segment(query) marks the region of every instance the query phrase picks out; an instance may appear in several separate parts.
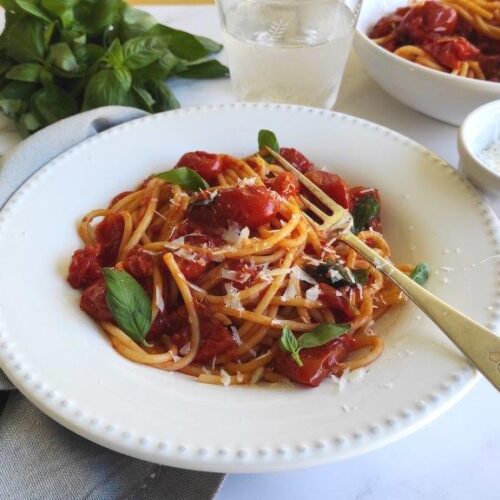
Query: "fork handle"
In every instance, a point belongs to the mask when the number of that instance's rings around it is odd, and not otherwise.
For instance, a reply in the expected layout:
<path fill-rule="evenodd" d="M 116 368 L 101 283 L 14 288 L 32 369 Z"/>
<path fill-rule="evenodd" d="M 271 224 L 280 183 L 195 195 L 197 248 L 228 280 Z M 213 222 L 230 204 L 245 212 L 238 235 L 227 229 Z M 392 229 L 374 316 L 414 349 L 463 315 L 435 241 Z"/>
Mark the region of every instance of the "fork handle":
<path fill-rule="evenodd" d="M 373 250 L 352 233 L 346 233 L 339 238 L 355 250 L 391 280 L 433 321 L 492 384 L 500 391 L 500 338 L 474 321 L 447 304 L 419 285 L 398 269 L 390 262 L 382 258 Z"/>

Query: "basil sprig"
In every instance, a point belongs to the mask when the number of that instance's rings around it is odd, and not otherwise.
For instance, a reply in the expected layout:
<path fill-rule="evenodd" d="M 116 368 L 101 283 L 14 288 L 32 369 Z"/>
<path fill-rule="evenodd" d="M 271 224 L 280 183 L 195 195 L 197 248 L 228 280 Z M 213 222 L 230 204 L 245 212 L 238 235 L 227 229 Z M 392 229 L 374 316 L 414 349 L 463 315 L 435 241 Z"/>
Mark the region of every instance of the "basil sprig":
<path fill-rule="evenodd" d="M 276 153 L 280 153 L 280 147 L 276 136 L 271 130 L 261 129 L 258 134 L 258 143 L 259 151 L 265 150 L 267 147 Z"/>
<path fill-rule="evenodd" d="M 338 287 L 346 285 L 352 286 L 357 285 L 367 285 L 369 273 L 367 269 L 350 269 L 337 262 L 328 260 L 314 267 L 311 267 L 311 273 L 320 281 L 335 287 Z"/>
<path fill-rule="evenodd" d="M 304 366 L 299 354 L 302 349 L 311 348 L 321 346 L 338 337 L 350 330 L 351 324 L 322 323 L 309 332 L 303 334 L 297 339 L 287 325 L 283 328 L 280 340 L 280 346 L 283 351 L 290 353 L 291 357 L 299 367 Z"/>
<path fill-rule="evenodd" d="M 6 9 L 5 29 L 0 37 L 0 110 L 15 121 L 21 134 L 26 136 L 56 121 L 85 110 L 107 105 L 122 105 L 136 107 L 154 113 L 179 107 L 179 103 L 164 81 L 177 75 L 185 78 L 217 78 L 229 75 L 227 67 L 208 57 L 222 49 L 221 45 L 205 37 L 198 36 L 160 24 L 148 13 L 131 7 L 123 0 L 0 0 L 0 5 Z"/>
<path fill-rule="evenodd" d="M 208 183 L 195 171 L 187 167 L 179 167 L 156 175 L 153 177 L 159 178 L 169 183 L 178 185 L 183 189 L 189 191 L 196 191 L 205 189 L 209 187 Z"/>
<path fill-rule="evenodd" d="M 151 306 L 151 302 L 148 296 L 142 287 L 129 273 L 111 268 L 104 268 L 103 273 L 107 288 L 106 295 L 106 302 L 110 311 L 120 328 L 133 340 L 139 343 L 144 342 L 146 335 L 150 329 L 152 316 Z"/>
<path fill-rule="evenodd" d="M 422 286 L 426 283 L 429 278 L 429 268 L 427 264 L 423 263 L 418 263 L 415 267 L 411 273 L 410 273 L 409 277 L 413 280 L 418 284 Z"/>
<path fill-rule="evenodd" d="M 358 200 L 353 211 L 353 232 L 356 234 L 364 230 L 369 229 L 370 222 L 380 214 L 380 205 L 373 195 L 367 194 Z"/>

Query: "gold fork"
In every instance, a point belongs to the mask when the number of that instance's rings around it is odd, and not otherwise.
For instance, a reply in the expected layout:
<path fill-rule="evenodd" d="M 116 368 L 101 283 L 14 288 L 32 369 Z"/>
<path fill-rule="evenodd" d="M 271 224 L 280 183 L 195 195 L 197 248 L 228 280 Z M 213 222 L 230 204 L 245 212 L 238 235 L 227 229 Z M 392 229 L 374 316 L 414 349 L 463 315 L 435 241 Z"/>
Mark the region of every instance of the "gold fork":
<path fill-rule="evenodd" d="M 414 281 L 398 269 L 389 261 L 384 259 L 351 232 L 353 221 L 351 214 L 345 209 L 334 201 L 285 159 L 273 150 L 267 148 L 268 152 L 280 163 L 283 168 L 294 174 L 303 185 L 326 207 L 333 212 L 329 215 L 305 197 L 301 196 L 302 201 L 314 217 L 305 214 L 310 224 L 318 231 L 338 231 L 338 238 L 356 251 L 397 285 L 447 336 L 491 383 L 500 391 L 500 338 L 490 331 L 447 304 Z M 316 222 L 315 217 L 322 222 Z"/>

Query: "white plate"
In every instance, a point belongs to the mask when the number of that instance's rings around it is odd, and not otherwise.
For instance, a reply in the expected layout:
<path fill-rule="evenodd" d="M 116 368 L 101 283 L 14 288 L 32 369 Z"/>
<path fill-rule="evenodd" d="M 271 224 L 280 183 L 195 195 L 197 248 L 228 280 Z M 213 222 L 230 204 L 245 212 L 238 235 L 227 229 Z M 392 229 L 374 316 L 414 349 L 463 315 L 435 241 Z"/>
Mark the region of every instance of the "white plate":
<path fill-rule="evenodd" d="M 392 53 L 377 45 L 367 35 L 372 26 L 382 17 L 392 13 L 399 7 L 410 5 L 410 0 L 365 0 L 358 20 L 354 46 L 364 68 L 373 79 L 388 93 L 405 104 L 427 115 L 453 125 L 459 125 L 472 110 L 488 102 L 500 98 L 500 83 L 491 82 L 460 77 L 450 74 L 433 70 L 409 61 Z"/>
<path fill-rule="evenodd" d="M 299 148 L 318 165 L 326 165 L 352 183 L 378 187 L 382 192 L 384 229 L 397 261 L 429 262 L 433 270 L 428 289 L 492 329 L 498 324 L 498 260 L 488 258 L 499 254 L 499 230 L 491 211 L 481 201 L 473 189 L 446 164 L 419 145 L 394 132 L 359 119 L 322 110 L 289 106 L 240 105 L 179 110 L 142 119 L 104 132 L 61 155 L 38 172 L 12 198 L 0 214 L 0 261 L 3 265 L 0 292 L 0 366 L 30 400 L 64 426 L 104 446 L 146 460 L 185 468 L 230 472 L 269 471 L 312 465 L 360 454 L 400 438 L 432 420 L 464 395 L 477 379 L 474 370 L 441 333 L 410 304 L 384 317 L 377 327 L 388 344 L 382 358 L 372 365 L 363 381 L 352 382 L 342 394 L 330 379 L 314 390 L 293 386 L 218 387 L 200 384 L 182 374 L 171 374 L 129 362 L 115 353 L 94 323 L 78 309 L 79 293 L 68 286 L 65 277 L 70 255 L 80 244 L 75 230 L 76 222 L 88 210 L 105 205 L 112 196 L 135 185 L 147 175 L 171 165 L 186 151 L 198 149 L 244 155 L 255 151 L 257 131 L 262 128 L 274 129 L 282 144 Z M 454 272 L 442 271 L 442 266 L 454 267 Z"/>

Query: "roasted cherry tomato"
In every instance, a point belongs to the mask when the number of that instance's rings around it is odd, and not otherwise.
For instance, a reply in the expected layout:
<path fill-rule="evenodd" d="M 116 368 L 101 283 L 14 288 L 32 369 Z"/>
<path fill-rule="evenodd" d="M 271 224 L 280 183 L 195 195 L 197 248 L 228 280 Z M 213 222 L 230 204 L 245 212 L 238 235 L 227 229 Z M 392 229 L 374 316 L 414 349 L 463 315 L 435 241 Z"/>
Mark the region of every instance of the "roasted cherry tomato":
<path fill-rule="evenodd" d="M 375 39 L 384 37 L 390 34 L 396 30 L 401 22 L 402 19 L 411 8 L 409 7 L 403 7 L 405 8 L 400 8 L 395 11 L 394 14 L 386 16 L 380 19 L 371 29 L 368 34 L 369 38 Z"/>
<path fill-rule="evenodd" d="M 404 43 L 408 41 L 412 43 L 421 43 L 434 35 L 449 35 L 453 34 L 456 28 L 458 18 L 457 13 L 453 8 L 431 1 L 429 1 L 411 8 L 402 19 L 397 31 L 397 37 L 400 42 Z"/>
<path fill-rule="evenodd" d="M 73 288 L 84 288 L 90 285 L 99 279 L 102 275 L 99 259 L 101 248 L 100 244 L 93 246 L 87 246 L 83 249 L 76 250 L 73 255 L 69 268 L 68 281 Z"/>
<path fill-rule="evenodd" d="M 313 168 L 312 162 L 305 157 L 301 152 L 293 148 L 280 148 L 280 155 L 284 158 L 297 169 L 302 173 L 306 172 Z"/>
<path fill-rule="evenodd" d="M 340 176 L 329 172 L 316 170 L 307 172 L 306 176 L 336 202 L 344 208 L 349 208 L 350 203 L 349 192 L 346 184 Z"/>
<path fill-rule="evenodd" d="M 290 172 L 282 172 L 277 176 L 269 181 L 268 187 L 282 196 L 287 197 L 292 197 L 297 195 L 300 191 L 300 185 L 295 175 Z"/>
<path fill-rule="evenodd" d="M 334 314 L 337 322 L 349 322 L 356 316 L 351 308 L 351 304 L 350 300 L 351 294 L 359 294 L 357 288 L 346 286 L 335 288 L 322 282 L 319 285 L 321 292 L 321 301 L 330 308 Z"/>
<path fill-rule="evenodd" d="M 100 255 L 102 266 L 110 266 L 115 265 L 123 235 L 124 227 L 123 217 L 117 213 L 111 213 L 105 217 L 101 223 L 96 228 L 95 234 L 97 242 L 101 245 L 102 249 Z"/>
<path fill-rule="evenodd" d="M 141 249 L 137 249 L 130 253 L 123 262 L 123 269 L 136 278 L 144 278 L 153 276 L 154 266 L 154 260 L 152 256 L 145 251 Z"/>
<path fill-rule="evenodd" d="M 234 277 L 226 278 L 226 282 L 230 282 L 236 289 L 241 290 L 251 287 L 255 282 L 259 272 L 259 268 L 255 265 L 251 265 L 247 262 L 240 260 L 233 260 L 228 262 L 228 270 L 234 272 Z"/>
<path fill-rule="evenodd" d="M 201 151 L 197 151 L 184 154 L 177 163 L 177 167 L 187 167 L 195 171 L 208 182 L 215 180 L 218 174 L 222 172 L 223 168 L 223 164 L 220 155 L 210 153 Z"/>
<path fill-rule="evenodd" d="M 481 55 L 477 58 L 486 77 L 488 81 L 500 82 L 500 55 Z"/>
<path fill-rule="evenodd" d="M 458 69 L 463 61 L 476 58 L 479 53 L 479 49 L 478 49 L 464 38 L 460 37 L 443 36 L 434 40 L 428 40 L 422 44 L 422 48 L 431 55 L 443 66 L 451 70 Z"/>
<path fill-rule="evenodd" d="M 83 291 L 80 302 L 80 308 L 97 321 L 112 321 L 113 317 L 106 303 L 106 292 L 107 290 L 104 278 L 101 278 Z"/>
<path fill-rule="evenodd" d="M 300 356 L 303 366 L 299 367 L 289 354 L 281 350 L 277 351 L 275 358 L 277 371 L 298 383 L 311 386 L 318 386 L 324 378 L 331 374 L 336 374 L 340 371 L 338 364 L 346 358 L 349 352 L 348 345 L 341 337 L 322 346 L 308 349 L 304 349 L 300 351 Z"/>
<path fill-rule="evenodd" d="M 198 254 L 191 256 L 193 257 L 187 258 L 181 257 L 176 255 L 175 258 L 181 272 L 185 277 L 189 281 L 195 280 L 199 278 L 205 271 L 208 265 L 209 260 L 203 256 Z"/>

